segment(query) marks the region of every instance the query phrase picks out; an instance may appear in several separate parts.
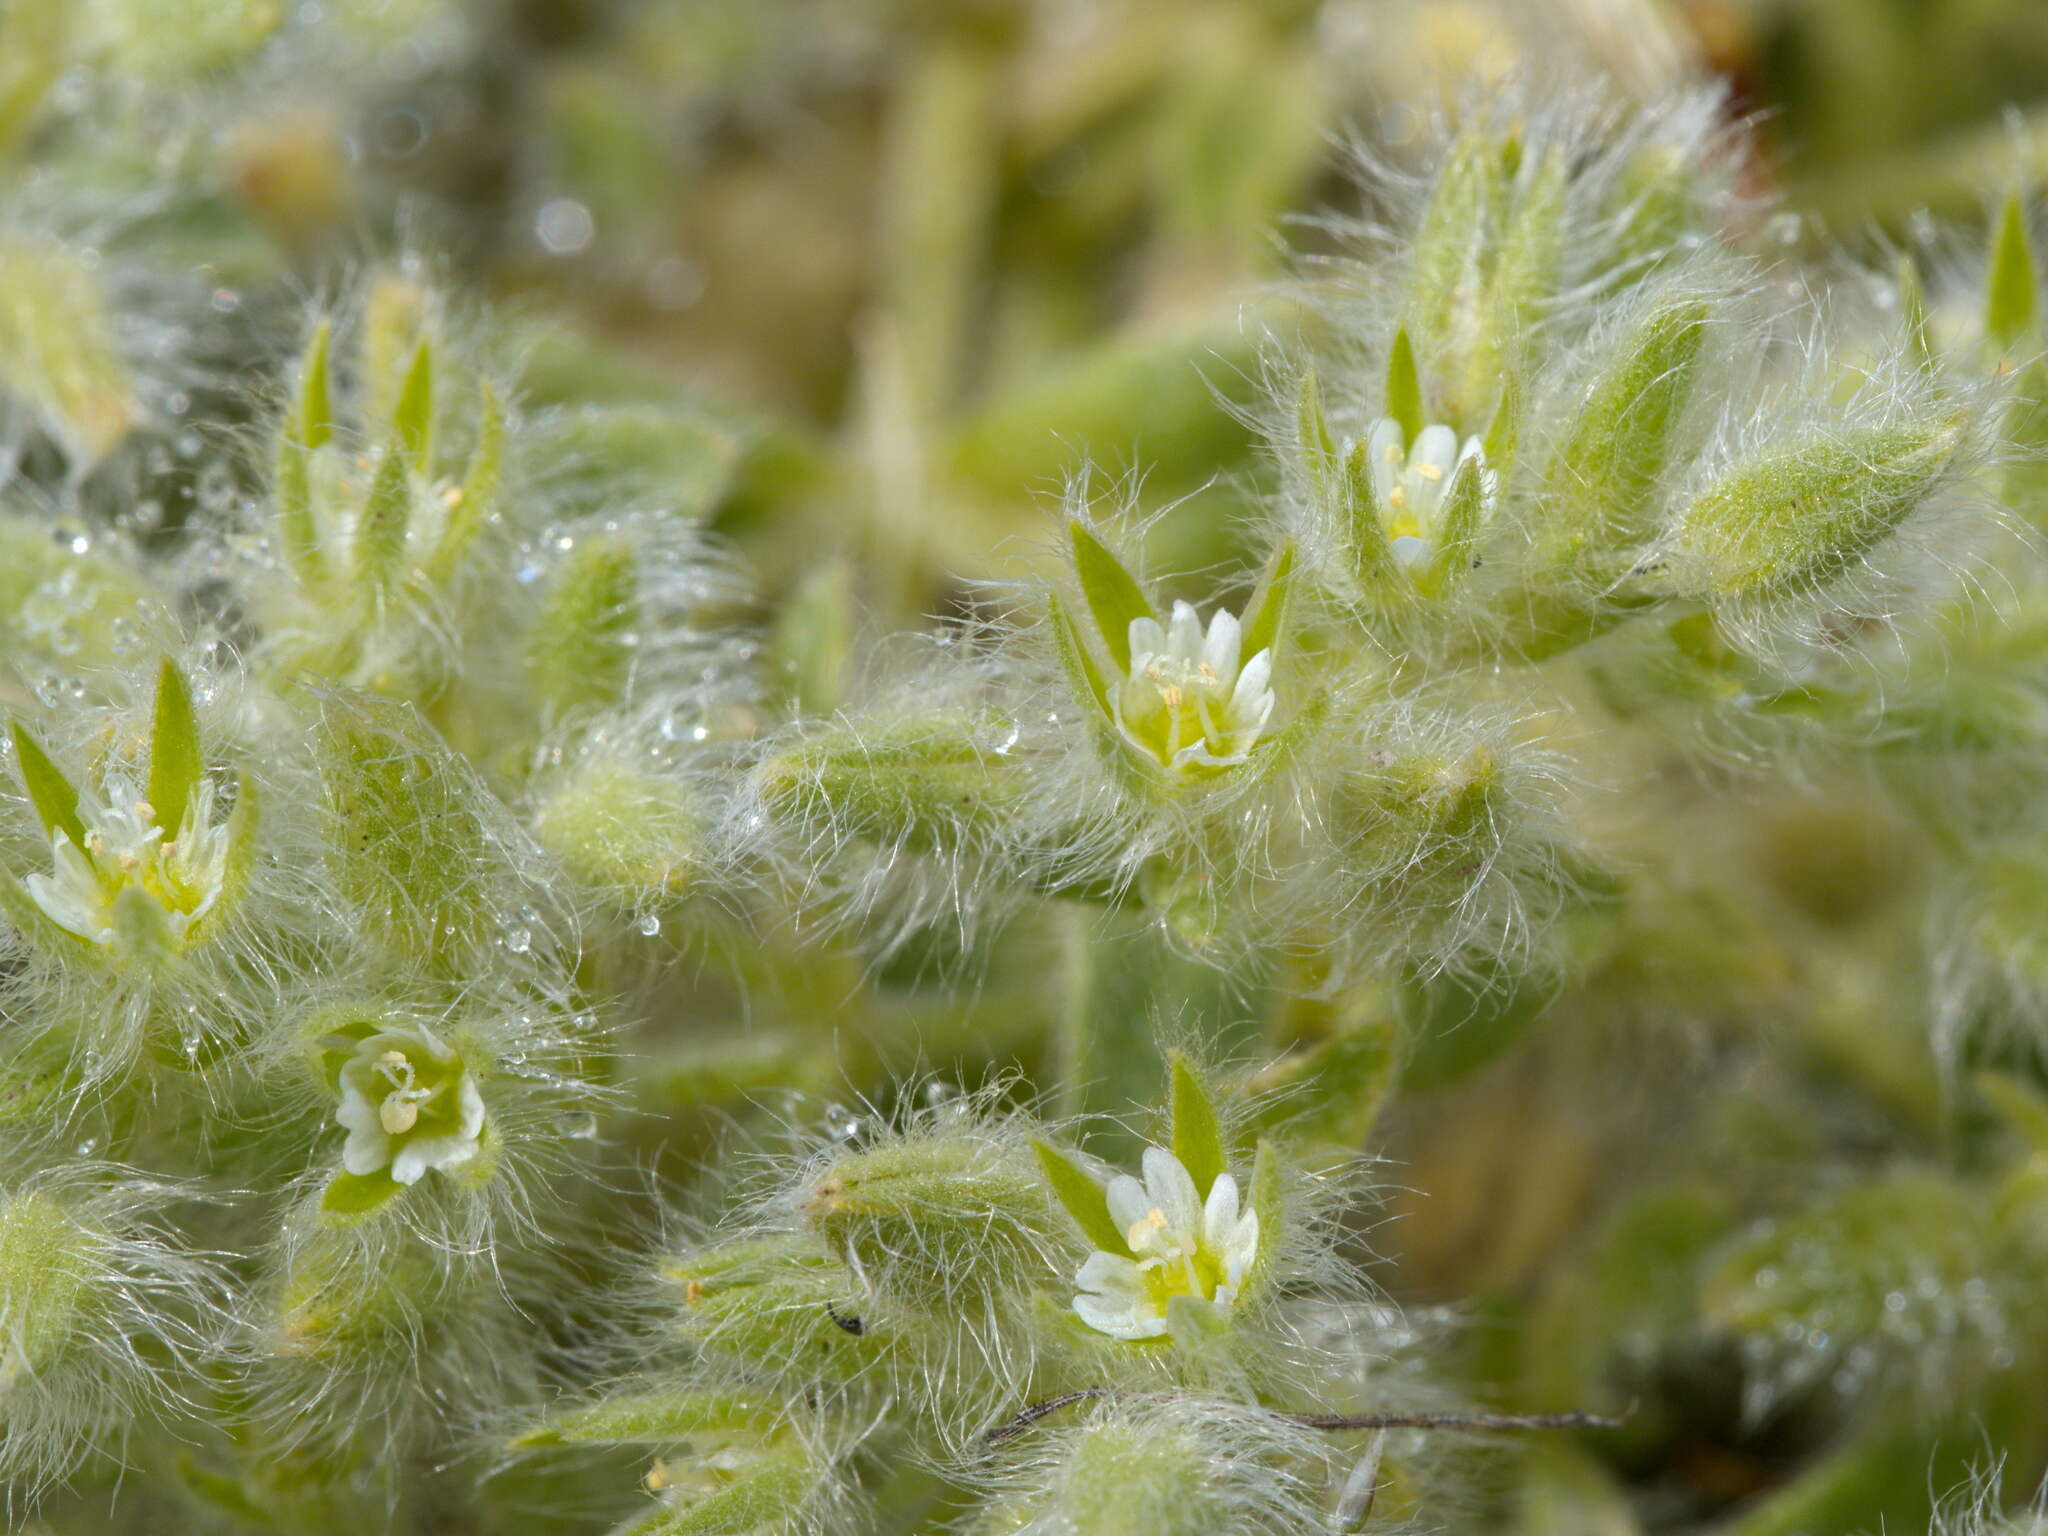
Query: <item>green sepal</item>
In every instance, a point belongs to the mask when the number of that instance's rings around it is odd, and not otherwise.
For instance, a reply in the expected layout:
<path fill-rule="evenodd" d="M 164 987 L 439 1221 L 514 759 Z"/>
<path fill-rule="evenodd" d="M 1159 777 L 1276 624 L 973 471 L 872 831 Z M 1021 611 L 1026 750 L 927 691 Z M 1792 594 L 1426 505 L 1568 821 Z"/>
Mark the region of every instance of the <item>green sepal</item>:
<path fill-rule="evenodd" d="M 49 758 L 33 735 L 18 719 L 10 723 L 18 771 L 46 835 L 52 837 L 61 830 L 81 852 L 86 848 L 86 834 L 77 811 L 78 794 L 74 787 Z"/>
<path fill-rule="evenodd" d="M 1640 540 L 1650 532 L 1651 494 L 1669 462 L 1703 352 L 1710 315 L 1705 301 L 1689 299 L 1656 307 L 1619 343 L 1613 359 L 1596 377 L 1556 450 L 1547 478 L 1552 496 L 1561 513 L 1548 557 L 1553 566 L 1570 568 L 1588 552 L 1605 552 Z"/>
<path fill-rule="evenodd" d="M 1304 370 L 1297 388 L 1296 403 L 1296 429 L 1303 470 L 1313 505 L 1319 511 L 1327 510 L 1336 499 L 1331 488 L 1341 472 L 1337 464 L 1337 453 L 1329 431 L 1321 397 L 1319 380 L 1313 369 Z"/>
<path fill-rule="evenodd" d="M 1073 565 L 1086 603 L 1107 653 L 1118 672 L 1127 674 L 1131 660 L 1128 630 L 1133 619 L 1157 616 L 1137 581 L 1081 521 L 1069 519 L 1069 530 Z"/>
<path fill-rule="evenodd" d="M 332 329 L 329 321 L 323 318 L 315 327 L 302 359 L 300 386 L 288 423 L 297 441 L 309 451 L 326 446 L 334 436 L 334 415 L 332 405 L 330 361 Z"/>
<path fill-rule="evenodd" d="M 161 664 L 155 698 L 147 794 L 157 823 L 172 840 L 180 835 L 205 771 L 198 724 L 187 685 L 175 662 L 166 656 Z"/>
<path fill-rule="evenodd" d="M 355 532 L 353 554 L 356 578 L 366 595 L 386 597 L 395 589 L 403 573 L 411 513 L 411 486 L 403 455 L 396 447 L 385 450 L 379 462 Z"/>
<path fill-rule="evenodd" d="M 1296 562 L 1296 549 L 1292 539 L 1282 543 L 1269 561 L 1258 586 L 1245 608 L 1246 618 L 1240 652 L 1242 659 L 1248 660 L 1263 651 L 1278 647 L 1283 632 Z"/>
<path fill-rule="evenodd" d="M 394 1180 L 386 1169 L 367 1175 L 357 1175 L 343 1170 L 335 1173 L 322 1191 L 319 1205 L 322 1224 L 329 1226 L 347 1226 L 368 1218 L 402 1193 L 407 1187 Z"/>
<path fill-rule="evenodd" d="M 1523 389 L 1518 371 L 1507 371 L 1502 376 L 1494 411 L 1482 439 L 1482 450 L 1488 463 L 1503 477 L 1507 475 L 1520 442 Z"/>
<path fill-rule="evenodd" d="M 1127 756 L 1118 730 L 1115 704 L 1093 652 L 1057 593 L 1049 595 L 1048 603 L 1056 656 L 1077 701 L 1095 706 L 1092 720 L 1100 746 L 1116 761 Z"/>
<path fill-rule="evenodd" d="M 434 390 L 432 352 L 428 339 L 423 336 L 419 341 L 401 385 L 391 422 L 394 439 L 409 459 L 414 472 L 425 474 L 431 458 L 434 418 Z"/>
<path fill-rule="evenodd" d="M 1177 1050 L 1170 1052 L 1169 1111 L 1172 1151 L 1192 1177 L 1198 1196 L 1205 1200 L 1216 1179 L 1228 1169 L 1220 1120 L 1208 1085 L 1185 1053 Z"/>
<path fill-rule="evenodd" d="M 1439 549 L 1430 569 L 1428 586 L 1432 595 L 1440 595 L 1470 572 L 1486 508 L 1486 468 L 1479 455 L 1465 455 L 1454 467 L 1444 494 L 1444 505 L 1440 520 Z"/>
<path fill-rule="evenodd" d="M 157 900 L 139 886 L 127 885 L 115 894 L 111 914 L 116 946 L 123 957 L 163 962 L 176 954 L 181 945 L 171 927 L 169 914 Z"/>
<path fill-rule="evenodd" d="M 298 396 L 277 432 L 275 485 L 281 542 L 286 558 L 303 583 L 312 584 L 324 579 L 325 572 L 313 502 L 313 455 L 333 438 L 329 364 L 331 326 L 324 319 L 317 325 L 304 355 Z"/>
<path fill-rule="evenodd" d="M 554 1414 L 507 1442 L 513 1450 L 572 1444 L 666 1444 L 721 1432 L 745 1435 L 766 1435 L 777 1427 L 780 1417 L 775 1403 L 757 1393 L 716 1389 L 670 1388 L 620 1394 Z"/>
<path fill-rule="evenodd" d="M 1896 266 L 1897 282 L 1907 353 L 1916 368 L 1923 371 L 1935 369 L 1938 361 L 1934 350 L 1929 324 L 1925 288 L 1917 262 L 1910 254 L 1901 254 Z"/>
<path fill-rule="evenodd" d="M 257 850 L 256 830 L 260 819 L 260 797 L 255 783 L 246 773 L 237 777 L 237 797 L 226 826 L 226 846 L 221 883 L 212 906 L 192 921 L 186 932 L 187 948 L 205 942 L 235 912 L 253 869 Z"/>
<path fill-rule="evenodd" d="M 1344 506 L 1354 573 L 1367 593 L 1382 594 L 1401 591 L 1404 586 L 1392 554 L 1372 483 L 1368 442 L 1362 438 L 1354 442 L 1343 464 Z"/>
<path fill-rule="evenodd" d="M 2004 202 L 1987 272 L 1984 319 L 1986 334 L 2004 356 L 2035 351 L 2039 326 L 2039 294 L 2034 255 L 2024 207 L 2018 193 L 2011 193 Z"/>
<path fill-rule="evenodd" d="M 463 480 L 439 541 L 428 560 L 426 570 L 430 580 L 443 584 L 452 577 L 494 511 L 502 473 L 505 432 L 505 410 L 487 381 L 481 384 L 477 441 L 466 466 Z"/>
<path fill-rule="evenodd" d="M 1274 1278 L 1271 1256 L 1285 1231 L 1286 1207 L 1283 1169 L 1276 1143 L 1262 1136 L 1256 1145 L 1248 1194 L 1248 1208 L 1259 1217 L 1258 1246 L 1240 1292 L 1240 1299 L 1249 1302 L 1257 1299 L 1272 1286 Z"/>
<path fill-rule="evenodd" d="M 1412 446 L 1425 425 L 1419 374 L 1413 347 L 1406 327 L 1397 330 L 1390 350 L 1385 387 L 1385 414 L 1397 422 L 1403 433 L 1405 443 Z"/>
<path fill-rule="evenodd" d="M 1105 1188 L 1064 1153 L 1035 1137 L 1031 1143 L 1045 1178 L 1055 1197 L 1080 1228 L 1084 1236 L 1099 1249 L 1115 1254 L 1128 1253 L 1124 1237 L 1109 1214 Z"/>

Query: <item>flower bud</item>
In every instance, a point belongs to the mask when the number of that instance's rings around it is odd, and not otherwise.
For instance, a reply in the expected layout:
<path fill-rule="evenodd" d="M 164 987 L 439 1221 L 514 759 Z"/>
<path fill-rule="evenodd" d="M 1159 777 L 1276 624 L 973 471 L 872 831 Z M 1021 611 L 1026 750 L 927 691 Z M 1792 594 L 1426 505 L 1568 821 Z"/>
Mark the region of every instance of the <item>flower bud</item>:
<path fill-rule="evenodd" d="M 799 1207 L 815 1232 L 850 1254 L 879 1287 L 935 1306 L 968 1298 L 984 1301 L 1022 1292 L 1051 1269 L 1052 1202 L 1036 1170 L 1009 1143 L 984 1134 L 912 1134 L 832 1161 L 806 1186 Z"/>
<path fill-rule="evenodd" d="M 1675 595 L 1698 598 L 1773 598 L 1797 594 L 1841 576 L 1904 526 L 1943 485 L 1966 440 L 1969 418 L 1956 411 L 1931 410 L 1896 422 L 1847 428 L 1782 447 L 1731 466 L 1692 499 L 1666 541 L 1664 569 L 1652 568 L 1651 585 Z"/>

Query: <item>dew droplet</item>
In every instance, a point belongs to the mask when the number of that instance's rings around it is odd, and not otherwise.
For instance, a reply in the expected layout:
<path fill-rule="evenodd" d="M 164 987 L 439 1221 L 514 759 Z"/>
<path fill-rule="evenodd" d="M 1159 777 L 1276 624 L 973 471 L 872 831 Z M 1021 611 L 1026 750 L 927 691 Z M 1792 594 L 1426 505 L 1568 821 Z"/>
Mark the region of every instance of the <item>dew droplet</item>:
<path fill-rule="evenodd" d="M 557 1118 L 557 1125 L 562 1134 L 570 1139 L 593 1140 L 598 1134 L 598 1120 L 596 1114 L 587 1110 L 571 1110 L 560 1113 Z"/>
<path fill-rule="evenodd" d="M 650 912 L 641 917 L 637 925 L 638 932 L 643 936 L 652 937 L 660 933 L 662 924 L 658 914 Z"/>
<path fill-rule="evenodd" d="M 530 951 L 532 938 L 531 929 L 519 925 L 507 931 L 502 941 L 505 948 L 513 954 L 525 954 Z"/>
<path fill-rule="evenodd" d="M 824 1115 L 824 1128 L 827 1135 L 837 1142 L 850 1142 L 857 1138 L 863 1129 L 863 1120 L 844 1106 L 835 1102 L 827 1104 Z"/>

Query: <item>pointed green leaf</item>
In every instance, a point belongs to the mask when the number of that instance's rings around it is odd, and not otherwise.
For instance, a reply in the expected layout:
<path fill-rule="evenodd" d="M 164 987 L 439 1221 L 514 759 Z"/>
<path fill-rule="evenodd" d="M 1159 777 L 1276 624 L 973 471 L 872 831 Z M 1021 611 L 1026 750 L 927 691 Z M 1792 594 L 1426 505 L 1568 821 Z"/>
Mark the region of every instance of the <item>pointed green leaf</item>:
<path fill-rule="evenodd" d="M 403 1192 L 406 1187 L 396 1182 L 385 1169 L 365 1176 L 342 1171 L 333 1175 L 322 1194 L 319 1206 L 327 1225 L 346 1225 L 371 1215 Z"/>
<path fill-rule="evenodd" d="M 157 822 L 169 840 L 180 836 L 187 814 L 205 771 L 198 725 L 187 685 L 175 663 L 166 656 L 161 665 L 155 699 L 148 795 Z"/>
<path fill-rule="evenodd" d="M 426 473 L 431 453 L 434 419 L 434 390 L 432 352 L 430 342 L 423 336 L 418 343 L 394 408 L 391 425 L 396 440 L 408 456 L 416 473 Z"/>
<path fill-rule="evenodd" d="M 1295 544 L 1288 539 L 1275 551 L 1245 611 L 1247 616 L 1240 653 L 1244 661 L 1277 646 L 1282 636 L 1295 565 Z"/>
<path fill-rule="evenodd" d="M 1073 562 L 1083 596 L 1108 654 L 1118 673 L 1128 673 L 1131 657 L 1128 634 L 1130 622 L 1141 617 L 1157 617 L 1138 582 L 1083 523 L 1070 519 L 1069 530 Z"/>
<path fill-rule="evenodd" d="M 1043 1141 L 1033 1139 L 1032 1144 L 1047 1182 L 1058 1201 L 1097 1248 L 1115 1254 L 1128 1253 L 1124 1237 L 1109 1214 L 1104 1187 L 1066 1155 Z"/>
<path fill-rule="evenodd" d="M 411 512 L 411 487 L 403 454 L 395 447 L 386 450 L 379 462 L 355 532 L 353 553 L 357 583 L 371 594 L 388 597 L 403 576 Z"/>
<path fill-rule="evenodd" d="M 2002 209 L 1986 279 L 1985 328 L 1988 336 L 2004 353 L 2032 352 L 2038 340 L 2039 306 L 2038 282 L 2025 209 L 2017 192 L 2008 196 Z"/>
<path fill-rule="evenodd" d="M 1385 414 L 1400 424 L 1406 444 L 1412 446 L 1425 425 L 1417 363 L 1407 329 L 1403 327 L 1397 330 L 1390 352 L 1385 388 Z"/>
<path fill-rule="evenodd" d="M 52 836 L 60 830 L 82 851 L 87 836 L 77 813 L 77 791 L 51 761 L 32 734 L 17 720 L 12 723 L 12 734 L 20 776 L 46 834 Z"/>
<path fill-rule="evenodd" d="M 1209 1086 L 1184 1052 L 1170 1052 L 1169 1103 L 1173 1152 L 1192 1177 L 1199 1197 L 1206 1198 L 1217 1177 L 1226 1171 L 1227 1163 L 1221 1126 Z"/>

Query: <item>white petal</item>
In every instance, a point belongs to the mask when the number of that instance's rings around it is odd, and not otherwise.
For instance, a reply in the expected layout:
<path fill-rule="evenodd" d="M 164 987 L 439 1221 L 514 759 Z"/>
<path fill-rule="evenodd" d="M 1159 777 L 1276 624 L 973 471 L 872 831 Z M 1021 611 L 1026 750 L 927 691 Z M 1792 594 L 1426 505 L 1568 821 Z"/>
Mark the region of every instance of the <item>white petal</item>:
<path fill-rule="evenodd" d="M 1390 550 L 1397 564 L 1405 570 L 1412 570 L 1424 564 L 1431 554 L 1430 544 L 1422 538 L 1410 535 L 1403 535 L 1390 540 Z"/>
<path fill-rule="evenodd" d="M 335 1121 L 352 1132 L 368 1133 L 374 1131 L 382 1135 L 379 1102 L 351 1087 L 345 1087 L 342 1098 L 335 1108 Z"/>
<path fill-rule="evenodd" d="M 1374 422 L 1368 433 L 1367 454 L 1375 499 L 1380 506 L 1387 506 L 1399 471 L 1406 460 L 1404 434 L 1398 422 L 1390 418 L 1382 418 Z"/>
<path fill-rule="evenodd" d="M 1198 612 L 1192 605 L 1184 601 L 1176 601 L 1173 607 L 1167 638 L 1167 651 L 1177 659 L 1193 662 L 1200 660 L 1203 641 L 1203 635 Z"/>
<path fill-rule="evenodd" d="M 81 938 L 103 943 L 112 939 L 114 930 L 103 924 L 98 914 L 91 906 L 80 900 L 69 882 L 54 880 L 39 873 L 26 876 L 23 883 L 31 899 L 55 923 Z"/>
<path fill-rule="evenodd" d="M 1256 1211 L 1250 1211 L 1244 1215 L 1221 1248 L 1226 1280 L 1234 1290 L 1240 1286 L 1258 1254 L 1259 1219 Z"/>
<path fill-rule="evenodd" d="M 1142 1162 L 1146 1188 L 1153 1204 L 1166 1218 L 1166 1230 L 1189 1245 L 1198 1237 L 1200 1230 L 1200 1198 L 1191 1176 L 1181 1162 L 1170 1152 L 1158 1147 L 1147 1147 Z"/>
<path fill-rule="evenodd" d="M 1217 1177 L 1204 1204 L 1202 1220 L 1203 1247 L 1219 1255 L 1225 1251 L 1237 1225 L 1240 1199 L 1237 1183 L 1231 1174 L 1223 1173 Z"/>
<path fill-rule="evenodd" d="M 1127 636 L 1132 658 L 1133 675 L 1141 672 L 1146 662 L 1164 653 L 1167 648 L 1167 634 L 1155 618 L 1142 616 L 1130 621 Z"/>
<path fill-rule="evenodd" d="M 1095 1250 L 1077 1273 L 1076 1284 L 1082 1290 L 1098 1292 L 1108 1296 L 1142 1296 L 1144 1292 L 1143 1273 L 1139 1265 L 1127 1258 L 1101 1250 Z"/>
<path fill-rule="evenodd" d="M 1427 464 L 1440 472 L 1437 483 L 1441 483 L 1441 477 L 1447 477 L 1459 454 L 1459 441 L 1454 429 L 1445 424 L 1433 424 L 1422 428 L 1407 458 L 1410 471 Z"/>
<path fill-rule="evenodd" d="M 1145 1219 L 1153 1207 L 1153 1203 L 1143 1184 L 1132 1176 L 1119 1174 L 1112 1179 L 1106 1190 L 1106 1201 L 1112 1219 L 1120 1232 L 1128 1233 L 1135 1224 Z"/>
<path fill-rule="evenodd" d="M 1198 740 L 1180 749 L 1174 754 L 1171 765 L 1176 770 L 1183 770 L 1191 766 L 1220 767 L 1234 766 L 1246 761 L 1247 751 L 1236 746 L 1240 733 L 1233 733 L 1228 745 L 1233 749 L 1219 754 L 1204 740 Z"/>
<path fill-rule="evenodd" d="M 472 1077 L 465 1072 L 459 1084 L 459 1135 L 474 1145 L 481 1132 L 485 1117 L 484 1101 Z"/>
<path fill-rule="evenodd" d="M 384 1168 L 391 1159 L 390 1138 L 383 1133 L 380 1127 L 373 1127 L 368 1130 L 353 1129 L 344 1146 L 342 1157 L 343 1167 L 349 1174 L 365 1176 Z"/>
<path fill-rule="evenodd" d="M 1072 1304 L 1073 1310 L 1088 1326 L 1111 1336 L 1128 1340 L 1162 1336 L 1168 1331 L 1164 1315 L 1152 1313 L 1149 1308 L 1136 1300 L 1109 1299 L 1086 1293 L 1075 1295 Z"/>
<path fill-rule="evenodd" d="M 1219 608 L 1212 617 L 1202 651 L 1202 659 L 1221 683 L 1227 683 L 1237 672 L 1242 631 L 1239 619 L 1227 610 Z"/>
<path fill-rule="evenodd" d="M 1270 711 L 1272 696 L 1269 685 L 1272 671 L 1271 649 L 1263 649 L 1246 663 L 1234 686 L 1227 714 L 1234 729 L 1250 715 L 1257 714 L 1262 725 L 1265 712 Z"/>

